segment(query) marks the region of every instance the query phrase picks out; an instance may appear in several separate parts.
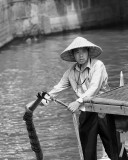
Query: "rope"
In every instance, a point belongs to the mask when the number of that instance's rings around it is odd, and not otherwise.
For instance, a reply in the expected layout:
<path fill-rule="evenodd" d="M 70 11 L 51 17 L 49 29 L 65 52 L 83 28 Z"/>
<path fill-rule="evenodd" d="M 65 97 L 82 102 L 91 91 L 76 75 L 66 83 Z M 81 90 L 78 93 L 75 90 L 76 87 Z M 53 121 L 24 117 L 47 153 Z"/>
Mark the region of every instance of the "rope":
<path fill-rule="evenodd" d="M 36 133 L 35 127 L 33 123 L 33 117 L 32 119 L 33 113 L 32 112 L 28 112 L 26 111 L 23 117 L 23 119 L 26 123 L 26 127 L 28 132 L 28 135 L 29 137 L 32 150 L 35 152 L 37 160 L 43 160 L 43 154 L 41 149 L 40 142 L 39 143 L 38 137 Z"/>
<path fill-rule="evenodd" d="M 23 117 L 23 119 L 26 123 L 26 127 L 28 132 L 28 135 L 30 140 L 31 148 L 35 153 L 36 155 L 36 159 L 39 160 L 43 160 L 43 155 L 40 144 L 36 131 L 33 121 L 33 112 L 40 103 L 41 101 L 44 97 L 46 93 L 47 92 L 41 92 L 43 93 L 38 93 L 36 101 L 34 101 L 27 109 L 26 107 L 26 111 Z"/>

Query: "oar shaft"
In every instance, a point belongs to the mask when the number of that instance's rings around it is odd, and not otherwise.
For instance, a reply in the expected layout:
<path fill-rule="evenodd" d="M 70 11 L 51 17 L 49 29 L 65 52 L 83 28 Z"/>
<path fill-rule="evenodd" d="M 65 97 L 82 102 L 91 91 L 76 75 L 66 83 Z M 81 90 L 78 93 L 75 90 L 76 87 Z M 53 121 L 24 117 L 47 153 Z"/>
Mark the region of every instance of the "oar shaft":
<path fill-rule="evenodd" d="M 80 156 L 80 160 L 84 160 L 84 158 L 81 144 L 79 133 L 78 129 L 78 125 L 76 115 L 77 114 L 73 113 L 73 122 L 74 126 L 77 139 L 79 151 Z"/>
<path fill-rule="evenodd" d="M 73 122 L 74 126 L 77 139 L 79 152 L 80 156 L 80 160 L 84 160 L 84 158 L 82 148 L 79 134 L 78 126 L 77 117 L 76 119 L 76 115 L 74 112 L 72 115 L 73 119 Z M 68 105 L 67 105 L 61 101 L 60 100 L 54 99 L 54 101 L 64 106 L 68 109 Z"/>
<path fill-rule="evenodd" d="M 41 92 L 43 93 L 38 93 L 37 95 L 37 99 L 36 100 L 31 102 L 28 104 L 27 103 L 26 110 L 28 111 L 32 111 L 33 112 L 41 102 L 41 101 L 45 96 L 47 93 L 45 92 Z"/>
<path fill-rule="evenodd" d="M 40 103 L 42 99 L 43 98 L 38 97 L 34 102 L 28 109 L 33 112 L 37 107 Z"/>
<path fill-rule="evenodd" d="M 61 101 L 57 99 L 54 99 L 54 101 L 64 106 L 68 109 L 68 105 L 67 105 Z"/>

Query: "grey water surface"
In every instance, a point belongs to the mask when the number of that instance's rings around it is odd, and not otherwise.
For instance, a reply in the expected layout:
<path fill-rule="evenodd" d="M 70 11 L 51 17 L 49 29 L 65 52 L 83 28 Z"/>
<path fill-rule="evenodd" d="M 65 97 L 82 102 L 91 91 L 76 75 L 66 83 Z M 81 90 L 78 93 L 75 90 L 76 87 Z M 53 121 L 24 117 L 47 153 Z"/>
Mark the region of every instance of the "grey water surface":
<path fill-rule="evenodd" d="M 125 83 L 127 83 L 128 77 L 128 28 L 123 29 L 117 28 L 119 29 L 107 29 L 87 31 L 80 31 L 44 37 L 37 42 L 33 42 L 29 45 L 24 41 L 14 41 L 0 51 L 0 160 L 34 160 L 36 155 L 32 152 L 23 116 L 25 111 L 25 105 L 29 102 L 36 99 L 37 93 L 45 89 L 49 90 L 58 82 L 65 71 L 72 64 L 62 61 L 59 56 L 61 52 L 65 49 L 74 38 L 78 36 L 82 36 L 102 47 L 104 52 L 99 58 L 105 63 L 109 77 L 109 83 L 112 88 L 119 86 L 119 77 L 121 69 L 124 73 Z M 33 117 L 35 126 L 37 131 L 44 155 L 44 160 L 80 160 L 79 155 L 77 142 L 72 119 L 72 114 L 64 107 L 55 103 L 51 103 L 48 107 L 43 107 L 39 106 L 35 111 Z M 67 104 L 75 99 L 72 90 L 59 94 L 58 99 L 59 99 Z M 102 147 L 100 139 L 98 137 L 98 158 L 102 156 Z"/>

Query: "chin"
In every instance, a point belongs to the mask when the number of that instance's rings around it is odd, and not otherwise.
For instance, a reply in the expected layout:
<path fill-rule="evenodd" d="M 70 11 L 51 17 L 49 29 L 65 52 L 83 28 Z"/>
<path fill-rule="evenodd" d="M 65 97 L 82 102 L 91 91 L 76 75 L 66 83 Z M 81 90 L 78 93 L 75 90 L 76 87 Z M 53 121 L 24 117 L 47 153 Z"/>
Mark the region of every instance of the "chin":
<path fill-rule="evenodd" d="M 79 64 L 82 64 L 80 65 L 87 63 L 85 61 L 83 62 L 79 62 Z"/>

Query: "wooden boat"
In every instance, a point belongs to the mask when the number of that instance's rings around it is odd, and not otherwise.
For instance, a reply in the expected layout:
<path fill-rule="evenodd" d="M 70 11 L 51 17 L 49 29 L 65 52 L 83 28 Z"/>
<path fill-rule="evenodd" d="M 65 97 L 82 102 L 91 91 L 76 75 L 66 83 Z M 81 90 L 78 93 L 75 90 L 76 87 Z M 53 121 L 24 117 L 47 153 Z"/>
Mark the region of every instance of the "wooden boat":
<path fill-rule="evenodd" d="M 99 95 L 89 100 L 88 99 L 86 100 L 85 98 L 85 103 L 86 111 L 101 113 L 112 114 L 115 120 L 115 123 L 116 129 L 119 133 L 120 131 L 120 139 L 122 143 L 122 147 L 119 156 L 122 157 L 124 149 L 124 148 L 128 148 L 128 84 L 124 85 L 123 73 L 121 71 L 120 76 L 120 87 L 115 88 L 105 93 Z"/>

